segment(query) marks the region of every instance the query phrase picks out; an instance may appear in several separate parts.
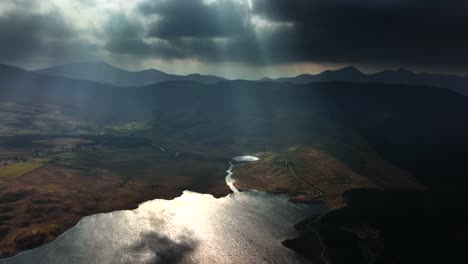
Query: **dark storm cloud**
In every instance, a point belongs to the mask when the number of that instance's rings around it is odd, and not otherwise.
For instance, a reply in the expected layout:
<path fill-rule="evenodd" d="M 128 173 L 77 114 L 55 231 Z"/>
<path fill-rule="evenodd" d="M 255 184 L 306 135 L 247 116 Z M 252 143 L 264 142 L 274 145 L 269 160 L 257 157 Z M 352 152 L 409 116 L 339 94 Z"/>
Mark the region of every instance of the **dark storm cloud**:
<path fill-rule="evenodd" d="M 56 11 L 52 11 L 42 14 L 30 12 L 30 8 L 22 8 L 27 6 L 24 1 L 20 1 L 19 8 L 0 15 L 0 57 L 3 62 L 14 62 L 39 58 L 76 58 L 83 55 L 84 53 L 89 54 L 93 51 L 93 45 L 83 42 L 78 39 L 78 34 L 60 13 Z M 29 7 L 34 8 L 34 2 L 31 2 Z"/>
<path fill-rule="evenodd" d="M 141 5 L 139 9 L 145 15 L 151 15 L 156 14 L 160 16 L 160 20 L 153 22 L 147 36 L 162 38 L 193 37 L 226 37 L 241 34 L 249 28 L 246 6 L 232 1 L 216 1 L 210 4 L 205 3 L 201 0 L 178 0 L 176 1 L 149 1 Z"/>
<path fill-rule="evenodd" d="M 291 40 L 288 46 L 294 52 L 287 57 L 278 56 L 280 60 L 305 60 L 331 62 L 356 62 L 408 64 L 439 64 L 468 66 L 468 18 L 467 14 L 468 8 L 466 1 L 411 0 L 381 1 L 326 0 L 328 1 L 306 0 L 283 1 L 279 0 L 255 0 L 253 12 L 268 19 L 275 21 L 287 21 L 295 24 L 295 31 L 275 36 L 278 40 Z M 274 52 L 280 50 L 273 47 Z"/>
<path fill-rule="evenodd" d="M 48 49 L 47 44 L 57 40 L 69 37 L 70 33 L 66 27 L 64 27 L 64 22 L 60 16 L 56 14 L 52 16 L 47 16 L 32 14 L 25 14 L 18 12 L 12 12 L 0 17 L 0 30 L 1 34 L 0 49 L 0 55 L 3 57 L 12 57 L 28 55 L 38 49 Z"/>
<path fill-rule="evenodd" d="M 223 59 L 231 61 L 242 61 L 253 64 L 266 61 L 261 56 L 268 54 L 268 62 L 302 62 L 306 61 L 348 63 L 385 63 L 418 65 L 423 64 L 461 66 L 468 66 L 468 11 L 466 1 L 379 0 L 329 0 L 325 1 L 311 0 L 252 0 L 253 7 L 250 11 L 246 5 L 235 1 L 218 1 L 208 4 L 200 0 L 174 0 L 172 1 L 147 1 L 138 8 L 144 16 L 156 15 L 160 18 L 151 23 L 145 36 L 167 40 L 165 57 L 173 56 L 178 58 L 189 57 L 211 60 Z M 258 27 L 254 18 L 260 18 L 269 23 L 290 23 L 291 27 L 266 28 Z M 217 43 L 211 41 L 212 37 L 225 38 L 225 42 Z M 183 37 L 191 39 L 181 41 Z"/>
<path fill-rule="evenodd" d="M 132 2 L 102 1 L 93 0 L 79 1 L 84 17 L 76 16 L 75 7 L 60 1 L 16 0 L 5 0 L 16 8 L 9 10 L 2 8 L 4 2 L 0 2 L 0 58 L 2 62 L 29 59 L 37 57 L 52 60 L 80 59 L 96 57 L 117 58 L 121 55 L 139 60 L 150 59 L 194 59 L 205 62 L 238 62 L 258 66 L 299 62 L 329 63 L 414 66 L 427 65 L 440 68 L 452 67 L 462 69 L 468 67 L 468 3 L 463 0 L 442 1 L 438 0 L 225 0 L 142 0 L 138 5 Z M 49 5 L 46 13 L 39 7 L 43 5 Z"/>
<path fill-rule="evenodd" d="M 149 40 L 149 47 L 148 51 L 153 55 L 161 58 L 170 59 L 197 59 L 202 61 L 219 62 L 220 60 L 227 61 L 241 61 L 245 59 L 245 56 L 234 56 L 238 48 L 230 50 L 230 45 L 234 42 L 244 38 L 252 32 L 250 21 L 250 16 L 248 6 L 235 1 L 215 1 L 210 3 L 206 3 L 201 0 L 179 0 L 175 1 L 148 1 L 141 4 L 138 8 L 140 14 L 146 17 L 157 17 L 149 22 L 144 36 Z M 246 47 L 251 43 L 243 43 Z M 245 49 L 247 52 L 252 50 Z"/>
<path fill-rule="evenodd" d="M 142 23 L 135 19 L 123 13 L 114 13 L 109 16 L 99 36 L 101 38 L 106 40 L 105 45 L 106 49 L 113 53 L 122 54 L 137 54 L 146 55 L 151 53 L 151 46 L 143 41 L 144 33 L 144 28 Z"/>
<path fill-rule="evenodd" d="M 105 41 L 105 48 L 109 51 L 115 54 L 125 54 L 143 57 L 154 56 L 159 58 L 170 59 L 199 58 L 205 60 L 213 60 L 216 56 L 216 46 L 211 38 L 192 38 L 176 37 L 168 39 L 160 38 L 156 39 L 146 38 L 148 34 L 146 26 L 134 16 L 129 16 L 122 13 L 115 13 L 109 17 L 100 35 Z M 149 29 L 151 32 L 151 25 Z"/>

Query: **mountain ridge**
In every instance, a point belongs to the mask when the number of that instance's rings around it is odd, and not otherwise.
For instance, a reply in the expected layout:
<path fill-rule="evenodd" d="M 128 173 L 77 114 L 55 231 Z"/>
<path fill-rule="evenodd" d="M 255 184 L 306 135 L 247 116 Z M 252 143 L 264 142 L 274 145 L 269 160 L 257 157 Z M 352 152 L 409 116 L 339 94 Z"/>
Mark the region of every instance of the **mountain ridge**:
<path fill-rule="evenodd" d="M 169 74 L 156 69 L 148 69 L 137 71 L 128 71 L 101 61 L 91 61 L 89 62 L 84 62 L 65 64 L 41 69 L 35 70 L 33 72 L 46 75 L 58 76 L 76 79 L 81 79 L 110 84 L 117 86 L 143 86 L 155 83 L 159 83 L 167 81 L 182 80 L 196 81 L 206 83 L 213 83 L 227 79 L 218 76 L 197 74 L 181 75 Z"/>
<path fill-rule="evenodd" d="M 337 82 L 335 81 L 362 83 L 403 84 L 412 85 L 435 86 L 450 89 L 458 93 L 468 95 L 468 77 L 452 74 L 428 73 L 429 72 L 416 73 L 406 69 L 402 68 L 395 70 L 388 69 L 373 73 L 368 74 L 364 73 L 354 66 L 349 66 L 335 70 L 326 70 L 317 74 L 302 74 L 292 77 L 285 77 L 275 78 L 265 77 L 253 81 L 262 82 L 289 82 L 297 84 L 304 84 L 314 82 Z M 215 83 L 221 81 L 228 81 L 229 79 L 217 76 L 194 73 L 186 75 L 181 75 L 171 74 L 155 69 L 148 69 L 136 71 L 129 71 L 114 66 L 103 61 L 84 62 L 67 64 L 30 71 L 39 74 L 85 80 L 103 83 L 111 84 L 115 86 L 126 87 L 144 86 L 169 81 L 194 81 L 204 83 Z"/>
<path fill-rule="evenodd" d="M 297 84 L 303 84 L 313 82 L 322 82 L 339 81 L 363 83 L 403 84 L 412 85 L 435 86 L 450 89 L 461 94 L 468 95 L 468 77 L 451 74 L 429 73 L 425 72 L 421 73 L 415 73 L 409 70 L 402 68 L 395 70 L 385 70 L 374 73 L 368 74 L 362 72 L 354 66 L 350 66 L 335 70 L 327 70 L 317 74 L 303 74 L 292 77 L 282 77 L 274 79 L 267 79 L 267 76 L 257 81 L 284 82 L 289 82 Z"/>

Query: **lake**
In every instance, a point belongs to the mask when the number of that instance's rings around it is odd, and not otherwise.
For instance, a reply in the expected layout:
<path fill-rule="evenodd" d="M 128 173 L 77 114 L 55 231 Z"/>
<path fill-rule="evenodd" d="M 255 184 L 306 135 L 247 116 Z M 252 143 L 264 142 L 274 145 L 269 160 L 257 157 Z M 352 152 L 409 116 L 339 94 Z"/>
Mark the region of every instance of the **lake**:
<path fill-rule="evenodd" d="M 115 264 L 148 263 L 308 263 L 302 257 L 281 245 L 282 240 L 296 236 L 297 232 L 292 225 L 324 209 L 320 204 L 308 205 L 289 203 L 285 195 L 278 195 L 252 190 L 241 192 L 236 191 L 225 197 L 217 199 L 211 195 L 185 191 L 181 196 L 171 200 L 156 199 L 143 203 L 135 210 L 126 210 L 94 215 L 84 218 L 75 226 L 50 243 L 35 249 L 23 252 L 16 256 L 0 260 L 0 263 L 46 263 L 50 264 L 75 263 L 110 263 Z M 226 178 L 231 178 L 231 167 Z M 233 159 L 238 162 L 243 160 Z"/>

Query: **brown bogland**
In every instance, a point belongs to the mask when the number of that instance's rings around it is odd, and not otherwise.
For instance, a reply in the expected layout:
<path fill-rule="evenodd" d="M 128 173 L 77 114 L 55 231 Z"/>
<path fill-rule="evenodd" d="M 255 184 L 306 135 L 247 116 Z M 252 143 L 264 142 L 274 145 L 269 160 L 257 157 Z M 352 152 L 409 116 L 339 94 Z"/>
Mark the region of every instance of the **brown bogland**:
<path fill-rule="evenodd" d="M 153 142 L 128 147 L 126 142 L 117 142 L 120 147 L 112 146 L 116 142 L 89 139 L 59 137 L 32 141 L 33 145 L 2 148 L 0 154 L 0 168 L 13 165 L 21 169 L 24 165 L 40 159 L 44 163 L 33 170 L 13 170 L 15 177 L 0 177 L 0 256 L 10 256 L 24 250 L 36 247 L 53 240 L 59 235 L 74 225 L 84 216 L 111 211 L 136 208 L 141 202 L 153 199 L 171 199 L 180 195 L 183 190 L 190 190 L 204 193 L 210 193 L 217 197 L 224 196 L 230 192 L 224 180 L 225 171 L 227 167 L 227 159 L 232 153 L 220 153 L 211 148 L 203 152 L 185 144 L 173 145 L 172 148 L 161 147 Z M 393 166 L 373 153 L 369 153 L 357 167 L 339 159 L 323 150 L 310 146 L 300 146 L 281 151 L 257 153 L 261 160 L 253 163 L 245 163 L 237 164 L 234 170 L 235 185 L 240 189 L 256 189 L 270 192 L 287 194 L 293 202 L 310 202 L 319 201 L 326 202 L 329 207 L 342 207 L 341 194 L 346 190 L 359 187 L 378 188 L 422 188 L 419 184 L 411 178 L 409 174 Z"/>
<path fill-rule="evenodd" d="M 234 175 L 236 187 L 241 190 L 255 189 L 269 192 L 287 194 L 293 202 L 308 202 L 321 201 L 326 203 L 329 208 L 343 207 L 342 193 L 349 189 L 358 188 L 401 189 L 419 189 L 424 188 L 406 172 L 394 166 L 375 155 L 366 155 L 358 168 L 352 167 L 345 162 L 317 148 L 304 146 L 291 148 L 281 153 L 261 153 L 261 160 L 254 163 L 243 163 L 236 166 Z"/>
<path fill-rule="evenodd" d="M 45 161 L 42 166 L 13 178 L 0 177 L 0 256 L 5 257 L 14 255 L 21 251 L 33 248 L 53 240 L 62 233 L 74 225 L 84 216 L 111 211 L 136 208 L 139 203 L 156 198 L 171 199 L 180 195 L 185 189 L 212 194 L 217 197 L 228 195 L 229 189 L 223 181 L 227 163 L 217 159 L 194 159 L 187 154 L 181 152 L 176 156 L 151 147 L 133 148 L 116 148 L 107 146 L 66 149 L 62 148 L 51 150 L 49 144 L 40 144 L 40 151 L 33 149 L 28 150 L 3 149 L 0 158 L 7 161 L 10 156 L 16 157 L 10 163 L 0 164 L 0 168 L 11 165 L 18 167 L 41 155 Z M 52 141 L 54 147 L 61 142 L 67 145 L 77 140 L 56 139 Z"/>

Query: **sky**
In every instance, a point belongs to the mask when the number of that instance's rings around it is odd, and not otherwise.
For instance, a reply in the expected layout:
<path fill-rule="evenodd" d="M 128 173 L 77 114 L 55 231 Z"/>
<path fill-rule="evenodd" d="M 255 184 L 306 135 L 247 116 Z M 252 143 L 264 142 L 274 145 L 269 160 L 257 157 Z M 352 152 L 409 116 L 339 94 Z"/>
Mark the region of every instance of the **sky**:
<path fill-rule="evenodd" d="M 155 68 L 169 73 L 184 74 L 195 73 L 212 74 L 233 78 L 255 79 L 265 76 L 276 77 L 318 72 L 353 65 L 367 72 L 403 67 L 416 71 L 468 74 L 468 1 L 461 0 L 216 0 L 6 0 L 0 0 L 0 63 L 9 64 L 29 69 L 82 61 L 104 61 L 128 70 Z"/>

